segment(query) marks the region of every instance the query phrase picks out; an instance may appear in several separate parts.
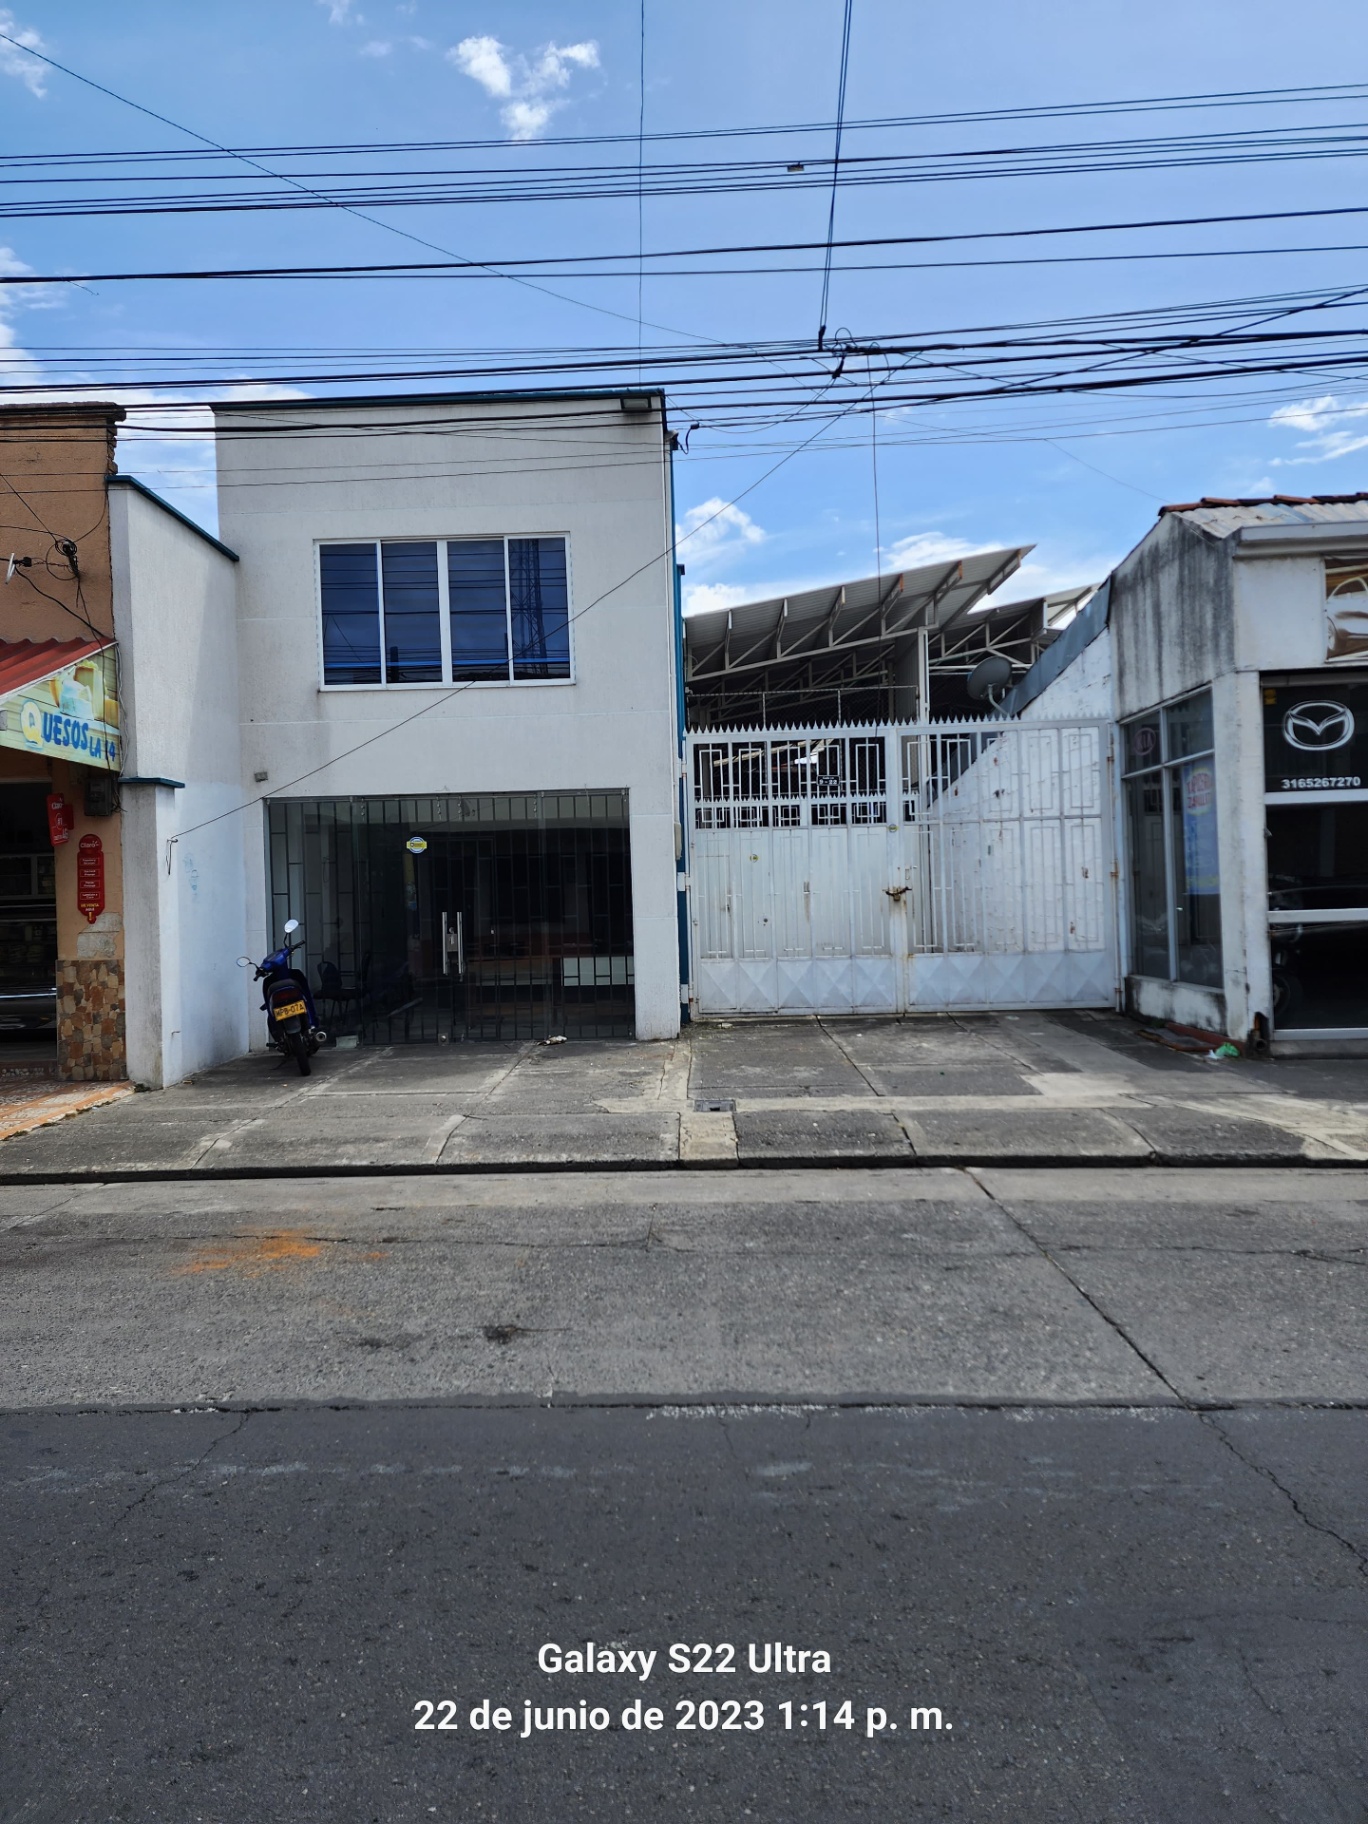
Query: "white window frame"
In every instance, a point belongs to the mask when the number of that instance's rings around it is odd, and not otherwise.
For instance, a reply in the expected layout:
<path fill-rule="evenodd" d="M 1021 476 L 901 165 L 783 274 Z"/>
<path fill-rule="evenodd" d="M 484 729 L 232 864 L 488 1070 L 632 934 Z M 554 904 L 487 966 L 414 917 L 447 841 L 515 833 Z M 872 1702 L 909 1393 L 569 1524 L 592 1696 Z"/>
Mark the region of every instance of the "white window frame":
<path fill-rule="evenodd" d="M 337 535 L 314 540 L 315 627 L 316 631 L 318 690 L 327 693 L 445 691 L 564 688 L 577 682 L 574 596 L 571 539 L 566 530 L 502 532 L 487 532 L 440 536 Z M 553 678 L 519 678 L 512 675 L 513 655 L 508 543 L 513 539 L 558 538 L 564 541 L 566 558 L 569 676 Z M 449 572 L 445 548 L 453 543 L 498 539 L 502 541 L 509 676 L 503 679 L 453 679 L 452 672 Z M 363 684 L 331 684 L 326 682 L 321 579 L 321 552 L 326 546 L 374 544 L 376 556 L 381 681 Z M 384 633 L 382 544 L 436 544 L 437 552 L 442 680 L 425 683 L 389 683 Z"/>

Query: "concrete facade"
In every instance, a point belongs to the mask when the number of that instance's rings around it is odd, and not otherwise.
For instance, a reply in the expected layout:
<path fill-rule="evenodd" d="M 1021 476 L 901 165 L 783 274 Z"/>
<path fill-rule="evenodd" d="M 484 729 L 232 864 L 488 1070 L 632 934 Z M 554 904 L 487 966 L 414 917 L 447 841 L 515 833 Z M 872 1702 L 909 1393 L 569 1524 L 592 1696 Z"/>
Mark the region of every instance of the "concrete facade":
<path fill-rule="evenodd" d="M 1322 500 L 1207 501 L 1169 510 L 1112 575 L 1107 627 L 1023 712 L 1048 718 L 1085 711 L 1125 720 L 1207 688 L 1212 699 L 1221 899 L 1221 988 L 1128 973 L 1127 1004 L 1142 1016 L 1248 1038 L 1261 1019 L 1276 1028 L 1270 942 L 1262 683 L 1267 677 L 1295 674 L 1313 696 L 1318 678 L 1329 687 L 1353 671 L 1352 661 L 1327 662 L 1326 561 L 1368 555 L 1368 496 Z M 1341 803 L 1366 794 L 1338 793 Z"/>
<path fill-rule="evenodd" d="M 129 1074 L 140 1083 L 159 1088 L 248 1048 L 248 1004 L 237 959 L 245 944 L 246 901 L 241 860 L 241 734 L 237 678 L 236 561 L 230 552 L 136 484 L 116 477 L 108 489 L 115 611 L 122 661 L 126 742 L 123 805 Z"/>
<path fill-rule="evenodd" d="M 112 638 L 115 634 L 106 483 L 114 471 L 115 434 L 124 408 L 92 401 L 84 405 L 0 406 L 0 465 L 7 485 L 4 559 L 12 553 L 22 561 L 0 596 L 0 639 L 9 642 Z M 122 821 L 118 812 L 92 816 L 86 808 L 86 783 L 95 769 L 55 755 L 0 746 L 0 785 L 37 785 L 66 800 L 71 820 L 69 839 L 54 849 L 56 934 L 57 1060 L 59 1075 L 73 1081 L 117 1081 L 126 1075 L 122 970 L 125 940 L 122 889 Z M 104 857 L 105 908 L 92 922 L 77 907 L 77 858 L 82 837 L 98 838 Z"/>
<path fill-rule="evenodd" d="M 237 580 L 238 671 L 241 713 L 239 856 L 246 883 L 246 949 L 255 957 L 268 949 L 263 799 L 625 790 L 629 795 L 637 1037 L 663 1039 L 679 1029 L 677 652 L 669 446 L 661 395 L 640 396 L 629 411 L 617 395 L 357 401 L 220 408 L 217 413 L 220 531 L 243 560 Z M 569 559 L 572 673 L 570 681 L 326 687 L 321 665 L 318 547 L 326 541 L 564 536 Z"/>

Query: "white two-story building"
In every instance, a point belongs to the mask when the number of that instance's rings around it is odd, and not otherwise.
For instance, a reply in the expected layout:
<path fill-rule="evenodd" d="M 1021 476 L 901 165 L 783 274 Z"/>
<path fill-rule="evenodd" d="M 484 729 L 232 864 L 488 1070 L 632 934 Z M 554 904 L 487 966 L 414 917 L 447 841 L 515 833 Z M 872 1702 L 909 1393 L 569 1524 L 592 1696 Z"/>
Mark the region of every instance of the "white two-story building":
<path fill-rule="evenodd" d="M 221 545 L 170 538 L 158 504 L 130 490 L 116 519 L 116 551 L 157 535 L 166 604 L 126 613 L 130 775 L 148 782 L 131 795 L 130 874 L 130 1074 L 165 1083 L 212 1059 L 198 1040 L 205 991 L 233 1012 L 207 1049 L 221 1058 L 265 1038 L 239 974 L 231 996 L 220 978 L 239 952 L 263 956 L 291 916 L 302 921 L 305 967 L 327 1031 L 366 1043 L 573 1035 L 671 1037 L 680 1025 L 678 616 L 668 431 L 660 393 L 367 398 L 224 406 L 215 410 Z"/>

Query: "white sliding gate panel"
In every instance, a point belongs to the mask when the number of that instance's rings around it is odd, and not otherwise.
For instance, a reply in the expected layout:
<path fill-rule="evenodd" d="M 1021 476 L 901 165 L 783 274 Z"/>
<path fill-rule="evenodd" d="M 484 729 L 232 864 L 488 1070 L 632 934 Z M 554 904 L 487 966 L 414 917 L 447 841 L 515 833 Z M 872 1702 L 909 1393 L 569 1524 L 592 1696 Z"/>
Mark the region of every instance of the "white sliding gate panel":
<path fill-rule="evenodd" d="M 687 763 L 692 802 L 689 879 L 694 997 L 700 1013 L 830 1013 L 1114 1005 L 1119 988 L 1112 818 L 1112 729 L 1107 723 L 986 722 L 721 732 L 688 736 Z"/>

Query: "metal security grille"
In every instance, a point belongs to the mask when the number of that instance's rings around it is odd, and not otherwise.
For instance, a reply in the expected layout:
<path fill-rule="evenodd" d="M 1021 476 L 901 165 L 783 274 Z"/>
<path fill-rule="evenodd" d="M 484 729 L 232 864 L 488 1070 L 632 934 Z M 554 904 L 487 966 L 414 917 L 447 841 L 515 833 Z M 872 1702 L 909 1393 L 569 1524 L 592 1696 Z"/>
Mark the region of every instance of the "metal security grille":
<path fill-rule="evenodd" d="M 983 722 L 791 730 L 734 730 L 690 736 L 688 766 L 693 795 L 690 870 L 693 984 L 700 1012 L 855 1011 L 1113 1004 L 1118 984 L 1110 777 L 1112 737 L 1107 723 Z"/>
<path fill-rule="evenodd" d="M 268 806 L 273 933 L 292 915 L 303 923 L 304 960 L 325 1028 L 368 1044 L 631 1035 L 634 1030 L 634 963 L 626 793 L 275 801 Z"/>

